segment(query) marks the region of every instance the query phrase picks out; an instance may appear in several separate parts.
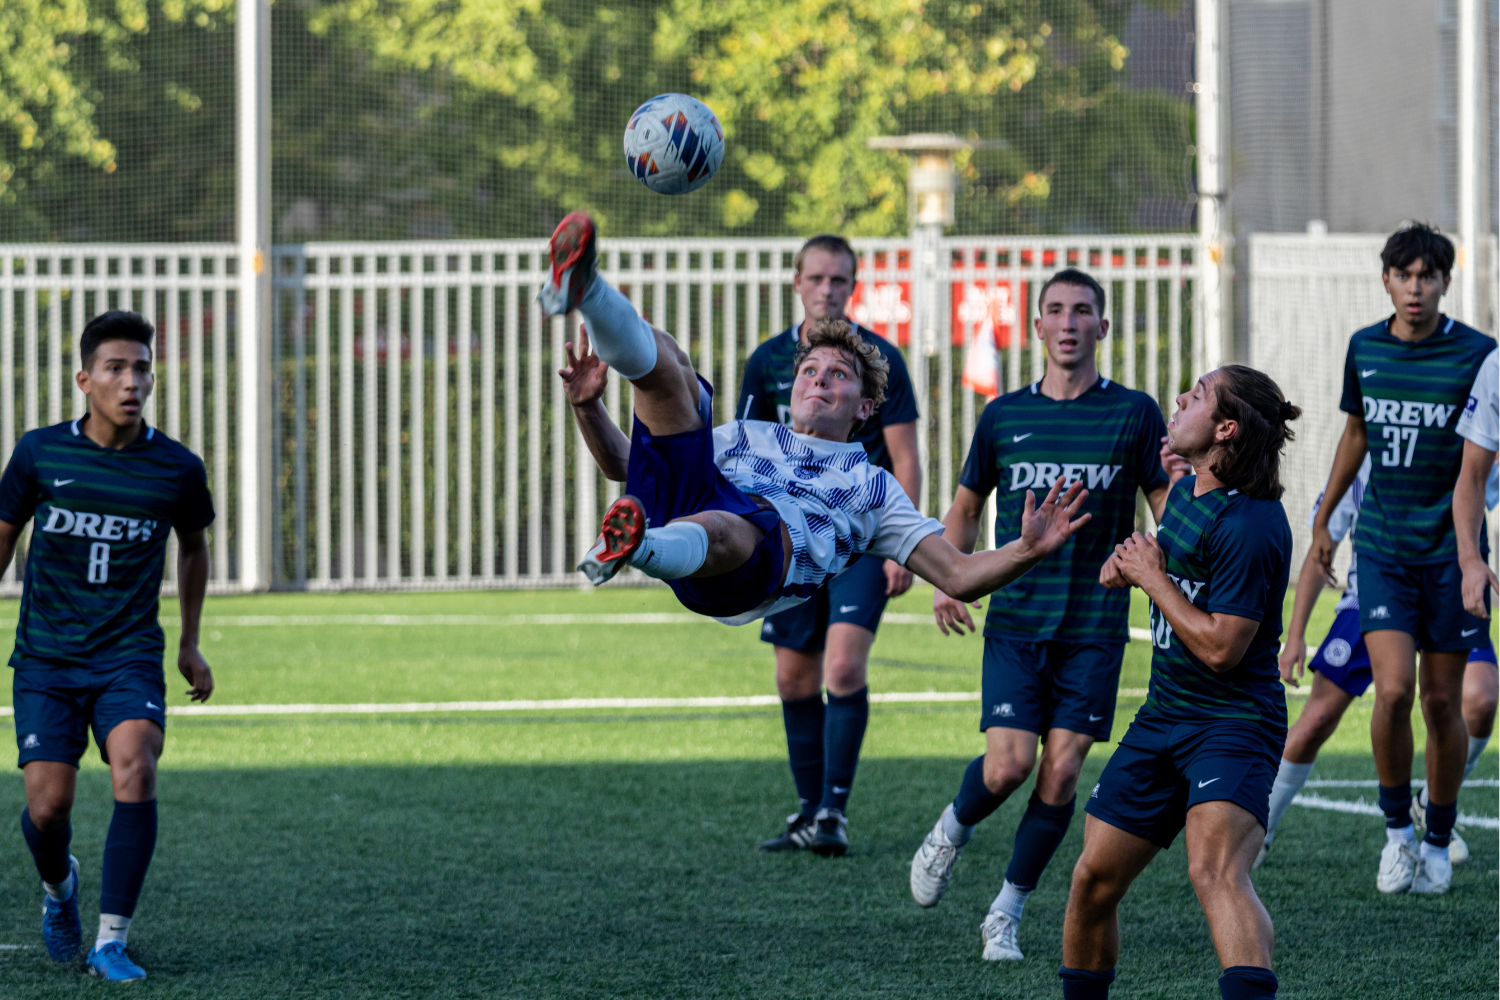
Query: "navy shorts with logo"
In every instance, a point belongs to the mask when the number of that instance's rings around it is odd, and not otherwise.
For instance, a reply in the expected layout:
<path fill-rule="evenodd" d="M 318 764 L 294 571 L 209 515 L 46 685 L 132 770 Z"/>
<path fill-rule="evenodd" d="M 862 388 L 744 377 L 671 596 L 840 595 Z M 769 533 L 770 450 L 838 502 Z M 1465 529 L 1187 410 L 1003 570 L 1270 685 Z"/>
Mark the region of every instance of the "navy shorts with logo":
<path fill-rule="evenodd" d="M 982 673 L 982 706 L 981 731 L 995 726 L 1020 729 L 1042 735 L 1056 727 L 1107 741 L 1111 732 L 1125 643 L 1078 643 L 1059 641 L 1030 642 L 1003 637 L 986 637 Z"/>
<path fill-rule="evenodd" d="M 776 646 L 807 652 L 821 652 L 825 646 L 827 627 L 842 622 L 856 625 L 875 633 L 887 602 L 887 580 L 884 569 L 884 559 L 868 555 L 855 557 L 846 568 L 821 587 L 807 601 L 764 619 L 761 630 L 761 639 Z"/>
<path fill-rule="evenodd" d="M 1351 607 L 1338 612 L 1328 633 L 1309 662 L 1309 668 L 1320 674 L 1353 697 L 1361 697 L 1373 681 L 1369 655 L 1360 631 L 1360 614 L 1357 608 Z"/>
<path fill-rule="evenodd" d="M 1202 802 L 1229 800 L 1252 814 L 1263 827 L 1267 824 L 1269 800 L 1285 739 L 1286 729 L 1233 719 L 1215 719 L 1192 723 L 1175 723 L 1154 717 L 1142 708 L 1109 761 L 1087 802 L 1087 812 L 1112 826 L 1148 840 L 1166 850 L 1184 826 L 1187 811 Z"/>
<path fill-rule="evenodd" d="M 1470 650 L 1489 646 L 1487 623 L 1465 611 L 1461 592 L 1462 572 L 1456 560 L 1431 564 L 1399 565 L 1361 554 L 1359 560 L 1359 588 L 1361 631 L 1400 630 L 1414 636 L 1418 650 L 1437 652 Z M 1485 600 L 1489 607 L 1489 591 L 1486 587 Z"/>
<path fill-rule="evenodd" d="M 110 733 L 120 722 L 136 719 L 149 719 L 165 730 L 165 678 L 161 663 L 139 663 L 101 672 L 84 667 L 24 663 L 14 668 L 13 701 L 18 751 L 18 768 L 34 760 L 56 761 L 76 766 L 86 751 L 90 727 L 102 758 L 108 761 L 104 746 Z"/>

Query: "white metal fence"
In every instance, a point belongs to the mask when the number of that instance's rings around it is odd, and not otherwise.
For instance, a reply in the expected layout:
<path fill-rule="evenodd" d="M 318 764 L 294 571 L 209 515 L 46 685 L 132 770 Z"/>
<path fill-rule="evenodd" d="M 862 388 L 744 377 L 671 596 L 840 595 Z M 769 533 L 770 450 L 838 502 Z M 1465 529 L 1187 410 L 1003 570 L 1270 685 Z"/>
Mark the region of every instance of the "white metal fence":
<path fill-rule="evenodd" d="M 236 323 L 237 256 L 234 245 L 0 246 L 0 460 L 6 460 L 19 432 L 82 412 L 82 397 L 67 387 L 76 368 L 76 338 L 86 318 L 113 305 L 141 310 L 158 325 L 159 379 L 152 421 L 205 458 L 221 517 L 211 532 L 218 589 L 527 587 L 577 585 L 571 567 L 597 531 L 597 516 L 619 487 L 601 479 L 576 433 L 556 376 L 572 321 L 542 319 L 533 302 L 546 268 L 544 241 L 432 242 L 280 245 L 271 255 L 270 408 L 261 413 L 260 393 L 240 384 L 237 360 L 264 346 Z M 1007 391 L 1041 376 L 1041 345 L 1027 334 L 1041 282 L 1061 266 L 1080 266 L 1105 283 L 1114 330 L 1099 358 L 1104 374 L 1151 393 L 1167 406 L 1180 385 L 1214 360 L 1200 336 L 1194 236 L 1118 236 L 1064 238 L 968 238 L 937 241 L 856 241 L 862 259 L 856 316 L 905 348 L 922 415 L 925 468 L 922 507 L 941 515 L 953 492 L 983 398 L 960 384 L 968 346 L 998 326 L 1000 386 Z M 802 317 L 792 286 L 792 259 L 800 241 L 612 240 L 601 243 L 601 269 L 652 322 L 673 332 L 717 389 L 716 416 L 730 418 L 746 358 L 759 343 Z M 244 496 L 238 456 L 259 431 L 270 440 L 270 477 L 260 496 Z M 270 580 L 241 578 L 257 526 L 269 521 Z M 628 431 L 631 389 L 612 376 L 606 405 Z"/>

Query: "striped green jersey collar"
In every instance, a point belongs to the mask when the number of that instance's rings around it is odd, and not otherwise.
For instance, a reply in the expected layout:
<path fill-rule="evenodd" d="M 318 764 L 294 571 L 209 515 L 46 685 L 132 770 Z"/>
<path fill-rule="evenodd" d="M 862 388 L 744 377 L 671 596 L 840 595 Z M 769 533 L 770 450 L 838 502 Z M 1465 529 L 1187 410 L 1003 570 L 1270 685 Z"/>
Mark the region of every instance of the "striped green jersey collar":
<path fill-rule="evenodd" d="M 81 430 L 81 426 L 82 422 L 88 419 L 89 414 L 85 413 L 84 415 L 71 421 L 70 426 L 71 432 L 74 437 L 83 437 Z M 124 447 L 129 448 L 141 443 L 151 441 L 154 437 L 154 428 L 146 424 L 146 434 Z"/>

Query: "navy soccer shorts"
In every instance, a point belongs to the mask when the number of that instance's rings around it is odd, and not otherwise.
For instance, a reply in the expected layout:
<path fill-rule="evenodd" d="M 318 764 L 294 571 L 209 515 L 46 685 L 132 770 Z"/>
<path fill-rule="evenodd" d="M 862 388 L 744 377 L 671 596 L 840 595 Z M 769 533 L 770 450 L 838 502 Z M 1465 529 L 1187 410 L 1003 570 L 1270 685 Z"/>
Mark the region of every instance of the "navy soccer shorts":
<path fill-rule="evenodd" d="M 1075 643 L 1060 641 L 1029 642 L 1000 637 L 986 637 L 982 673 L 982 706 L 981 731 L 995 726 L 1019 729 L 1043 735 L 1056 727 L 1106 741 L 1111 733 L 1125 643 Z"/>
<path fill-rule="evenodd" d="M 1285 738 L 1285 729 L 1242 720 L 1216 719 L 1190 724 L 1168 722 L 1148 715 L 1144 708 L 1132 723 L 1091 792 L 1086 811 L 1110 825 L 1150 841 L 1166 850 L 1184 826 L 1188 809 L 1208 801 L 1228 800 L 1248 811 L 1264 827 L 1267 821 L 1269 800 Z"/>
<path fill-rule="evenodd" d="M 1361 554 L 1359 561 L 1359 587 L 1361 631 L 1398 630 L 1413 635 L 1419 650 L 1434 652 L 1466 651 L 1490 646 L 1487 623 L 1464 610 L 1461 592 L 1462 573 L 1456 560 L 1433 564 L 1399 565 Z M 1486 607 L 1490 601 L 1486 587 Z"/>
<path fill-rule="evenodd" d="M 76 766 L 87 749 L 90 726 L 102 758 L 108 761 L 104 746 L 111 731 L 121 722 L 136 719 L 149 719 L 165 730 L 165 676 L 160 663 L 140 663 L 106 671 L 46 664 L 22 664 L 13 669 L 13 701 L 18 751 L 18 768 L 34 760 L 56 761 Z"/>
<path fill-rule="evenodd" d="M 875 633 L 887 602 L 887 581 L 884 570 L 884 558 L 858 555 L 845 569 L 819 588 L 809 600 L 765 619 L 762 624 L 761 639 L 776 646 L 811 653 L 821 652 L 825 647 L 827 628 L 834 623 L 849 623 Z"/>

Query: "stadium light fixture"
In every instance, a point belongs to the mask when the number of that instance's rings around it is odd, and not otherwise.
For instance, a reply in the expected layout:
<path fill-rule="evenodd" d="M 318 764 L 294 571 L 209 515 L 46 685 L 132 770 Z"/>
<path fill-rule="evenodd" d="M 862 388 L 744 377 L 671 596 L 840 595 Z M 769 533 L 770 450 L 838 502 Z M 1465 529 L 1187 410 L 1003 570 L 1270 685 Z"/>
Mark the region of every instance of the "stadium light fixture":
<path fill-rule="evenodd" d="M 1004 140 L 963 139 L 952 133 L 921 133 L 899 136 L 884 136 L 867 139 L 867 148 L 907 152 L 909 159 L 909 205 L 912 225 L 948 227 L 955 222 L 955 196 L 957 185 L 957 174 L 954 163 L 954 154 L 963 150 L 1009 148 Z"/>

